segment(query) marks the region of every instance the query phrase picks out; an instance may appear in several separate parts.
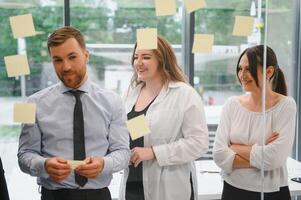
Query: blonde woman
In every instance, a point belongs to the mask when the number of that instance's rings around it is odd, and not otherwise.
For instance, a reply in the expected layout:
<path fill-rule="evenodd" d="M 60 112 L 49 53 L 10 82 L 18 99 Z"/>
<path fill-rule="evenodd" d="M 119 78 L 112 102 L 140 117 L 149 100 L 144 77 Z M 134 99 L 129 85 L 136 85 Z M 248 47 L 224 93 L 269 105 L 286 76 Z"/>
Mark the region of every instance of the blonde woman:
<path fill-rule="evenodd" d="M 191 176 L 194 181 L 195 177 L 191 175 L 193 171 L 193 161 L 207 152 L 208 144 L 208 133 L 203 106 L 202 100 L 195 90 L 186 82 L 185 76 L 177 63 L 174 52 L 167 40 L 158 35 L 158 48 L 154 50 L 144 50 L 138 49 L 136 44 L 132 56 L 132 63 L 134 71 L 132 82 L 125 100 L 126 106 L 126 110 L 129 119 L 139 115 L 145 115 L 150 124 L 151 134 L 130 142 L 131 154 L 131 164 L 125 174 L 126 181 L 125 191 L 121 194 L 128 200 L 188 200 L 194 198 L 193 189 L 196 194 L 196 188 L 192 188 Z"/>

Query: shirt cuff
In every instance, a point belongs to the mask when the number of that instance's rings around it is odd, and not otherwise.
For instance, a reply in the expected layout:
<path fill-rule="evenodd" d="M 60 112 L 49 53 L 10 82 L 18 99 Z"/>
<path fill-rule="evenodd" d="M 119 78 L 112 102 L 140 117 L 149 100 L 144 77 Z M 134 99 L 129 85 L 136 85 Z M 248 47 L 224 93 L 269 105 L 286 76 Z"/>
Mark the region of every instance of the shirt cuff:
<path fill-rule="evenodd" d="M 43 157 L 39 157 L 37 158 L 33 161 L 33 164 L 31 170 L 32 175 L 35 176 L 44 178 L 48 178 L 49 176 L 47 172 L 46 173 L 45 165 L 45 161 L 48 159 Z"/>
<path fill-rule="evenodd" d="M 156 158 L 159 165 L 159 166 L 163 166 L 167 164 L 168 158 L 168 154 L 166 150 L 165 149 L 164 145 L 160 145 L 158 146 L 153 146 L 153 150 Z"/>
<path fill-rule="evenodd" d="M 101 173 L 106 174 L 112 174 L 113 172 L 113 159 L 110 157 L 105 157 L 103 158 L 104 160 L 104 167 Z"/>
<path fill-rule="evenodd" d="M 261 146 L 259 146 L 256 144 L 252 145 L 252 147 L 250 153 L 250 160 L 249 160 L 251 168 L 252 167 L 259 168 L 260 170 L 261 163 L 256 162 L 261 159 L 260 158 L 260 157 L 257 156 L 256 151 L 258 152 L 258 151 L 260 147 Z"/>
<path fill-rule="evenodd" d="M 230 152 L 225 159 L 224 168 L 223 170 L 227 173 L 232 173 L 233 169 L 233 164 L 235 157 L 236 153 L 231 149 L 230 148 Z"/>

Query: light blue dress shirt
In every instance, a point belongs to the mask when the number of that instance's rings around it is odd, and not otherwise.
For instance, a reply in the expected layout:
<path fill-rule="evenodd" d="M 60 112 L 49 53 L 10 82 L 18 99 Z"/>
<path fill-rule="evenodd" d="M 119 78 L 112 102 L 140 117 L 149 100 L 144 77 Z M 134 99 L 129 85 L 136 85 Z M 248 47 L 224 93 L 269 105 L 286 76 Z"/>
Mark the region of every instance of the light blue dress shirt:
<path fill-rule="evenodd" d="M 35 124 L 23 124 L 22 130 L 19 141 L 18 159 L 20 167 L 22 171 L 38 178 L 38 183 L 49 190 L 67 188 L 74 189 L 79 187 L 74 181 L 74 171 L 63 181 L 59 183 L 51 180 L 45 169 L 44 164 L 46 159 L 52 157 L 59 156 L 69 160 L 73 160 L 73 116 L 75 101 L 75 97 L 68 92 L 71 88 L 66 87 L 62 82 L 38 92 L 28 98 L 28 102 L 36 103 L 37 108 Z M 124 106 L 120 97 L 112 92 L 101 88 L 88 80 L 78 89 L 85 92 L 81 96 L 84 118 L 85 140 L 86 156 L 95 156 L 104 157 L 104 169 L 96 179 L 88 179 L 87 184 L 81 189 L 97 189 L 109 186 L 113 173 L 121 170 L 128 166 L 130 156 L 129 143 L 129 137 L 126 126 L 126 114 L 124 110 Z"/>

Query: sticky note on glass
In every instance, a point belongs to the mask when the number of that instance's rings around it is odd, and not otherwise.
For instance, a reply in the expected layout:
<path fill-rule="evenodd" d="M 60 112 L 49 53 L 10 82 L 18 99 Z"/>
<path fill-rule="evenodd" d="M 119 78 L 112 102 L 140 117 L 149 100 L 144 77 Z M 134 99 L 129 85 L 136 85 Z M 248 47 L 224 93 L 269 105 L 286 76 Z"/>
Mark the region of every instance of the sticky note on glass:
<path fill-rule="evenodd" d="M 195 34 L 194 37 L 194 39 L 192 51 L 194 53 L 211 53 L 214 41 L 214 35 L 210 34 Z"/>
<path fill-rule="evenodd" d="M 159 16 L 169 15 L 173 15 L 176 14 L 176 1 L 174 0 L 155 0 L 156 15 Z"/>
<path fill-rule="evenodd" d="M 8 56 L 4 57 L 4 59 L 6 67 L 8 77 L 12 77 L 17 76 L 30 74 L 29 64 L 28 63 L 27 56 L 26 54 L 24 55 L 16 55 Z"/>
<path fill-rule="evenodd" d="M 205 0 L 184 0 L 184 3 L 188 13 L 190 13 L 199 9 L 205 7 L 206 3 L 205 4 Z"/>
<path fill-rule="evenodd" d="M 22 38 L 36 35 L 36 32 L 34 26 L 33 19 L 31 14 L 27 14 L 25 15 L 21 15 L 10 17 L 10 23 L 14 39 L 15 38 Z"/>
<path fill-rule="evenodd" d="M 137 29 L 137 49 L 157 49 L 157 29 L 155 28 L 148 28 L 144 29 Z"/>
<path fill-rule="evenodd" d="M 127 126 L 128 130 L 130 133 L 132 140 L 134 140 L 138 138 L 146 135 L 150 133 L 150 131 L 149 124 L 144 115 L 140 115 L 127 121 Z"/>
<path fill-rule="evenodd" d="M 69 160 L 67 161 L 71 168 L 72 169 L 74 170 L 75 169 L 80 165 L 82 165 L 86 164 L 85 161 L 81 160 Z"/>
<path fill-rule="evenodd" d="M 36 115 L 36 104 L 32 103 L 15 103 L 14 106 L 14 122 L 24 123 L 28 123 L 32 124 L 35 123 Z"/>
<path fill-rule="evenodd" d="M 249 36 L 253 33 L 252 32 L 254 25 L 254 18 L 249 16 L 235 16 L 235 22 L 233 30 L 233 35 L 236 36 Z"/>

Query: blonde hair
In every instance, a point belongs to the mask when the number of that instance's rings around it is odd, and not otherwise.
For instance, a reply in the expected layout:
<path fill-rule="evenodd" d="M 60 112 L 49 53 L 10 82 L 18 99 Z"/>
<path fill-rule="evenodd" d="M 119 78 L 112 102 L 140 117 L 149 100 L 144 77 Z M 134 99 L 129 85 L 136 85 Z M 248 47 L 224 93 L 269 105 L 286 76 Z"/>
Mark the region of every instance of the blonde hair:
<path fill-rule="evenodd" d="M 163 81 L 164 85 L 169 83 L 171 81 L 178 81 L 188 83 L 187 79 L 184 73 L 177 63 L 176 57 L 174 51 L 171 46 L 169 42 L 164 38 L 162 36 L 158 36 L 157 39 L 157 49 L 152 50 L 154 53 L 159 63 L 158 69 Z M 143 84 L 143 82 L 138 80 L 138 76 L 136 71 L 134 69 L 134 73 L 131 80 L 131 84 L 132 86 L 136 86 L 140 84 Z M 136 43 L 133 50 L 131 62 L 132 66 L 134 66 L 134 64 L 135 52 L 137 47 L 137 43 Z"/>

